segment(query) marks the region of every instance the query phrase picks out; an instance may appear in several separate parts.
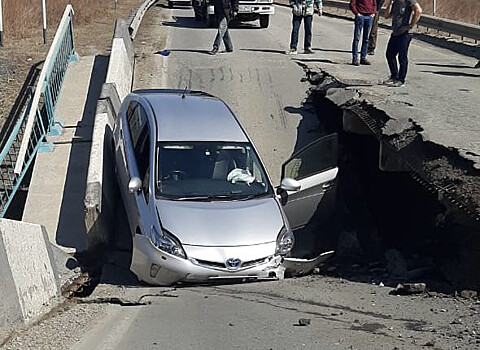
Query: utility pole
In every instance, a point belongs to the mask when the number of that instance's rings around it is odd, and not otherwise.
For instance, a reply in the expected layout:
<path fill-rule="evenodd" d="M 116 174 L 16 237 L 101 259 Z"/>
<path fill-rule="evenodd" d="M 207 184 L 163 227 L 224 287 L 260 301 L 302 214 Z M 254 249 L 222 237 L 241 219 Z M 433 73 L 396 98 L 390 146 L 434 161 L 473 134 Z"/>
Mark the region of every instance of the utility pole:
<path fill-rule="evenodd" d="M 0 46 L 3 46 L 3 13 L 2 0 L 0 0 Z"/>
<path fill-rule="evenodd" d="M 436 16 L 436 2 L 438 1 L 434 0 L 433 1 L 433 16 Z"/>
<path fill-rule="evenodd" d="M 46 6 L 45 0 L 42 0 L 42 9 L 43 27 L 43 43 L 46 44 L 46 35 L 47 23 Z"/>

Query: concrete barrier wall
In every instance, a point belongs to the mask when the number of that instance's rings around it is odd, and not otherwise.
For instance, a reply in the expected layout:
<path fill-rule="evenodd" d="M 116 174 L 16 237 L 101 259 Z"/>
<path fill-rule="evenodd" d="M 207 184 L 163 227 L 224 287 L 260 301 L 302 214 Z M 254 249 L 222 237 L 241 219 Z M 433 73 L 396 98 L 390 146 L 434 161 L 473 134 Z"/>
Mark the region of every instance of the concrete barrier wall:
<path fill-rule="evenodd" d="M 51 248 L 45 228 L 40 225 L 5 219 L 0 219 L 0 263 L 2 267 L 2 274 L 0 274 L 0 324 L 10 326 L 27 322 L 47 311 L 49 306 L 59 295 L 59 288 L 56 277 L 55 265 Z"/>
<path fill-rule="evenodd" d="M 117 20 L 112 46 L 108 70 L 107 72 L 106 83 L 111 83 L 115 85 L 120 100 L 122 101 L 131 90 L 133 78 L 134 54 L 133 49 L 133 45 L 130 38 L 127 22 L 123 20 Z"/>
<path fill-rule="evenodd" d="M 121 102 L 131 90 L 133 80 L 134 58 L 132 39 L 135 35 L 146 11 L 154 4 L 157 0 L 147 0 L 139 8 L 128 25 L 126 21 L 118 20 L 116 24 L 106 81 L 102 89 L 101 95 L 97 105 L 90 157 L 85 198 L 84 202 L 86 213 L 85 223 L 88 235 L 88 246 L 90 250 L 110 242 L 113 235 L 114 221 L 114 213 L 116 202 L 119 198 L 114 170 L 114 161 L 112 145 L 113 128 L 115 119 L 119 111 Z"/>
<path fill-rule="evenodd" d="M 115 203 L 118 197 L 114 168 L 114 164 L 112 144 L 112 138 L 114 119 L 118 113 L 120 106 L 120 101 L 114 85 L 110 83 L 105 83 L 102 88 L 102 92 L 98 101 L 97 105 L 88 172 L 85 199 L 84 203 L 86 212 L 85 222 L 88 236 L 88 249 L 94 249 L 101 245 L 109 243 L 114 225 L 114 213 Z"/>

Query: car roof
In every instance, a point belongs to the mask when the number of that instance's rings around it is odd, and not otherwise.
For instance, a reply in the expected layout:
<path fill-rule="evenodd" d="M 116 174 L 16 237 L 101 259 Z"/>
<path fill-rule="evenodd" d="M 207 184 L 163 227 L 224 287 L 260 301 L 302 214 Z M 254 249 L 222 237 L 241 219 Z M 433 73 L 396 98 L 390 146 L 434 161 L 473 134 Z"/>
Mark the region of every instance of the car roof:
<path fill-rule="evenodd" d="M 249 141 L 245 133 L 234 115 L 227 105 L 220 99 L 206 93 L 193 91 L 151 89 L 153 90 L 138 90 L 133 92 L 142 96 L 150 105 L 155 115 L 157 123 L 157 141 L 214 141 L 247 142 Z"/>

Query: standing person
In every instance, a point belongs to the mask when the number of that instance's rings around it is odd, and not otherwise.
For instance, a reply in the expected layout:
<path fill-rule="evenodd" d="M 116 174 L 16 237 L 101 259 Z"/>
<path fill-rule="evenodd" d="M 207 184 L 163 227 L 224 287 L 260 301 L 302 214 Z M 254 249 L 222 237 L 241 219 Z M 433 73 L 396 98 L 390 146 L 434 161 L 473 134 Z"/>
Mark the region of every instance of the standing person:
<path fill-rule="evenodd" d="M 418 22 L 422 13 L 422 9 L 416 0 L 393 0 L 389 0 L 387 7 L 387 18 L 392 17 L 392 33 L 387 45 L 386 56 L 390 72 L 390 77 L 385 83 L 386 85 L 398 87 L 404 86 L 408 67 L 408 51 L 412 36 L 409 32 Z M 398 58 L 399 68 L 397 62 L 397 55 Z"/>
<path fill-rule="evenodd" d="M 237 15 L 238 11 L 238 0 L 214 0 L 214 11 L 215 15 L 218 25 L 218 31 L 214 41 L 213 48 L 209 53 L 214 56 L 218 51 L 221 44 L 222 38 L 224 43 L 226 51 L 229 52 L 233 52 L 233 45 L 229 34 L 228 27 L 229 22 Z"/>
<path fill-rule="evenodd" d="M 376 11 L 376 0 L 350 0 L 350 10 L 355 14 L 354 31 L 354 35 L 352 45 L 352 65 L 359 66 L 360 64 L 367 65 L 372 64 L 366 59 L 368 47 L 368 41 L 370 30 Z M 359 63 L 358 56 L 358 46 L 362 32 L 363 29 L 363 35 L 361 49 L 361 58 Z"/>
<path fill-rule="evenodd" d="M 381 10 L 384 3 L 384 0 L 376 0 L 376 11 L 369 37 L 368 44 L 368 54 L 373 56 L 376 48 L 377 39 L 378 25 Z"/>
<path fill-rule="evenodd" d="M 292 28 L 290 44 L 290 48 L 287 54 L 293 55 L 297 54 L 297 49 L 299 28 L 303 18 L 304 22 L 304 30 L 305 34 L 304 39 L 304 54 L 313 54 L 314 52 L 311 47 L 312 31 L 312 26 L 314 10 L 314 4 L 320 17 L 322 14 L 322 0 L 290 0 L 290 4 L 292 8 L 293 19 L 292 20 Z"/>

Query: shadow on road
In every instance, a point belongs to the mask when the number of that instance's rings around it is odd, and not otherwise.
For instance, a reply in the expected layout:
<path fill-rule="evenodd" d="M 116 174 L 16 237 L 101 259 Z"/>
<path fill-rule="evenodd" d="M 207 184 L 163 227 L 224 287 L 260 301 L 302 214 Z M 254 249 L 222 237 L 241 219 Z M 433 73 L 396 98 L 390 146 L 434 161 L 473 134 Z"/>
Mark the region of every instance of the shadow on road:
<path fill-rule="evenodd" d="M 206 27 L 204 23 L 199 21 L 196 21 L 194 17 L 183 17 L 175 16 L 171 18 L 173 18 L 174 22 L 168 21 L 170 22 L 162 22 L 162 25 L 166 26 L 184 28 L 206 29 L 213 29 L 211 28 Z"/>
<path fill-rule="evenodd" d="M 312 48 L 312 50 L 317 51 L 325 52 L 329 52 L 344 53 L 351 54 L 351 50 L 347 50 L 333 49 L 315 48 Z"/>
<path fill-rule="evenodd" d="M 473 66 L 463 65 L 455 65 L 445 64 L 427 63 L 415 63 L 416 65 L 421 66 L 439 67 L 443 68 L 464 69 L 474 69 L 474 67 Z"/>
<path fill-rule="evenodd" d="M 285 50 L 267 49 L 256 49 L 242 48 L 241 51 L 259 52 L 264 53 L 271 53 L 285 55 Z"/>
<path fill-rule="evenodd" d="M 90 153 L 90 144 L 92 136 L 96 105 L 101 89 L 102 85 L 105 81 L 109 59 L 108 56 L 97 55 L 94 60 L 92 72 L 82 118 L 76 125 L 68 126 L 75 129 L 75 135 L 72 141 L 65 183 L 60 211 L 59 220 L 56 235 L 56 243 L 65 247 L 71 247 L 81 250 L 84 248 L 87 233 L 85 229 L 85 211 L 83 203 L 86 189 L 86 183 L 88 168 L 83 165 L 88 164 Z M 73 227 L 82 229 L 75 230 L 74 231 Z"/>
<path fill-rule="evenodd" d="M 189 49 L 171 49 L 168 51 L 173 52 L 185 52 L 196 53 L 205 54 L 209 55 L 209 50 L 190 49 Z M 158 51 L 153 54 L 160 55 L 161 55 L 161 51 Z"/>
<path fill-rule="evenodd" d="M 420 72 L 426 73 L 430 73 L 438 75 L 462 77 L 469 77 L 476 78 L 480 77 L 480 74 L 475 74 L 460 72 L 439 71 L 438 71 L 422 71 Z"/>
<path fill-rule="evenodd" d="M 306 58 L 304 59 L 300 58 L 296 58 L 293 60 L 301 62 L 306 62 L 310 63 L 315 62 L 321 63 L 336 64 L 340 64 L 339 62 L 335 62 L 328 59 L 324 59 Z"/>

